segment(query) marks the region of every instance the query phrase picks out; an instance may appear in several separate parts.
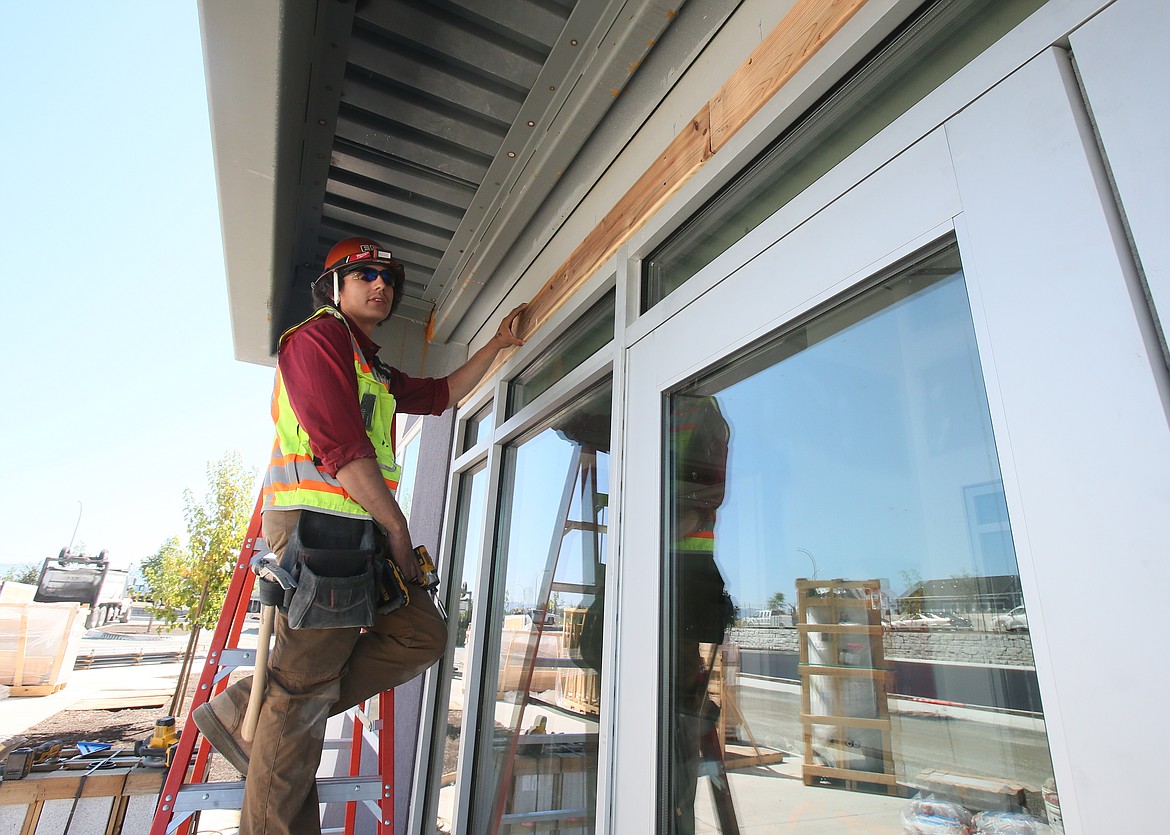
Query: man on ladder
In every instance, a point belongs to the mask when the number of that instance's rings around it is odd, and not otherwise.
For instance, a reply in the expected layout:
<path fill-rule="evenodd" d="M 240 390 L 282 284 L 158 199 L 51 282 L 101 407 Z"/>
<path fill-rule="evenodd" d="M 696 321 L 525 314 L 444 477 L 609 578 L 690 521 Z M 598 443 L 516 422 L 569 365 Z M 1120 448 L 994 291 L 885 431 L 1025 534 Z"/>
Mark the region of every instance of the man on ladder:
<path fill-rule="evenodd" d="M 736 609 L 715 559 L 716 512 L 724 501 L 730 429 L 715 397 L 675 394 L 670 418 L 669 461 L 671 516 L 671 539 L 668 549 L 672 604 L 671 678 L 670 793 L 673 814 L 670 835 L 693 835 L 695 828 L 695 801 L 700 773 L 710 773 L 714 806 L 723 835 L 738 835 L 738 826 L 724 764 L 722 742 L 717 733 L 719 706 L 710 697 L 711 674 L 728 626 L 734 622 Z"/>
<path fill-rule="evenodd" d="M 320 833 L 316 780 L 327 718 L 413 678 L 439 658 L 446 644 L 446 624 L 420 586 L 423 580 L 404 516 L 393 495 L 402 469 L 395 459 L 391 432 L 395 412 L 438 415 L 456 404 L 479 383 L 500 351 L 523 343 L 513 333 L 523 305 L 506 316 L 491 340 L 446 378 L 415 379 L 378 361 L 373 331 L 392 314 L 404 291 L 404 269 L 390 253 L 368 238 L 349 238 L 333 246 L 312 289 L 316 313 L 281 336 L 272 407 L 277 436 L 263 488 L 263 538 L 281 565 L 300 581 L 275 622 L 276 641 L 269 660 L 267 689 L 251 743 L 242 738 L 252 679 L 241 680 L 192 713 L 202 735 L 246 777 L 240 828 L 242 835 Z M 404 603 L 390 611 L 380 593 L 387 586 L 400 586 Z"/>

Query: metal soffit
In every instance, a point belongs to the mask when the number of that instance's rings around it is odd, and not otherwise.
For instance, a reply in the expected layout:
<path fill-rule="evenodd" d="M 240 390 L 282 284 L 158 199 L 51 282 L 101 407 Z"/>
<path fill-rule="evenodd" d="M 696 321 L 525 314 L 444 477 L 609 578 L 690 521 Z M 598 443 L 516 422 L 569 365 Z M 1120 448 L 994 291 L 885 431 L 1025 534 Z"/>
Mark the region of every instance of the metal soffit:
<path fill-rule="evenodd" d="M 677 12 L 678 5 L 629 0 L 321 0 L 309 35 L 299 41 L 284 31 L 280 54 L 275 210 L 269 352 L 277 336 L 309 312 L 308 288 L 332 243 L 349 235 L 368 235 L 392 250 L 407 270 L 405 297 L 396 315 L 422 323 L 435 316 L 435 340 L 467 340 L 459 325 L 485 285 L 516 280 L 494 273 Z M 290 4 L 285 4 L 283 26 L 291 27 Z"/>

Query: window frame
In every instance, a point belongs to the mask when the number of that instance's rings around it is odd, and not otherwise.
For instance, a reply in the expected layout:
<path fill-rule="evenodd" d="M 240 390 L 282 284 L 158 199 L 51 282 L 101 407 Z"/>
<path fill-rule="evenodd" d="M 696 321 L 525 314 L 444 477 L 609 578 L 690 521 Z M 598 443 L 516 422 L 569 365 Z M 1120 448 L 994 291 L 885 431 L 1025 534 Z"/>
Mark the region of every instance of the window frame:
<path fill-rule="evenodd" d="M 510 356 L 499 370 L 457 407 L 455 431 L 452 438 L 442 538 L 438 558 L 441 587 L 449 590 L 461 479 L 477 467 L 485 466 L 487 481 L 480 540 L 467 554 L 477 554 L 480 561 L 474 597 L 490 607 L 500 504 L 508 498 L 500 493 L 506 448 L 571 403 L 572 399 L 609 377 L 611 389 L 610 517 L 607 564 L 615 567 L 607 575 L 607 591 L 618 588 L 618 552 L 621 444 L 620 432 L 624 385 L 624 337 L 629 291 L 627 266 L 615 256 L 602 266 L 569 303 L 553 315 L 543 328 Z M 508 381 L 552 346 L 609 292 L 615 289 L 614 338 L 511 417 L 502 422 L 501 405 L 507 403 Z M 458 782 L 452 829 L 461 832 L 471 812 L 479 730 L 479 706 L 486 673 L 484 635 L 476 635 L 474 647 L 469 641 L 464 672 L 466 694 L 475 694 L 475 704 L 464 708 L 457 772 L 472 777 Z M 605 708 L 599 725 L 597 831 L 610 831 L 608 802 L 611 774 L 611 751 L 616 712 L 612 708 L 615 683 L 612 662 L 618 606 L 607 607 L 605 618 L 605 656 L 601 684 L 601 700 Z M 425 673 L 420 724 L 428 741 L 416 748 L 409 831 L 424 831 L 430 809 L 437 809 L 437 799 L 431 796 L 428 781 L 432 735 L 438 718 L 438 666 Z M 460 453 L 468 421 L 491 402 L 494 426 L 483 440 Z"/>

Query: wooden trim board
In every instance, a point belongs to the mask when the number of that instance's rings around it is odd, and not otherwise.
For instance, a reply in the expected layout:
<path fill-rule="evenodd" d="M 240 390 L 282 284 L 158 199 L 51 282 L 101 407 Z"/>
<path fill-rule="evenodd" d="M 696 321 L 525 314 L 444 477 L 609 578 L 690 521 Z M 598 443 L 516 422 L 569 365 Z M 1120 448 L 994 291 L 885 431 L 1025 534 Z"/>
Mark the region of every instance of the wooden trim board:
<path fill-rule="evenodd" d="M 532 298 L 519 321 L 518 334 L 525 341 L 537 332 L 632 235 L 751 119 L 868 0 L 798 0 L 793 7 L 685 127 Z M 485 379 L 490 379 L 514 352 L 515 348 L 498 355 Z"/>
<path fill-rule="evenodd" d="M 772 30 L 719 90 L 709 103 L 711 115 L 711 144 L 713 152 L 717 152 L 775 93 L 779 91 L 864 4 L 866 0 L 798 0 L 776 27 Z"/>

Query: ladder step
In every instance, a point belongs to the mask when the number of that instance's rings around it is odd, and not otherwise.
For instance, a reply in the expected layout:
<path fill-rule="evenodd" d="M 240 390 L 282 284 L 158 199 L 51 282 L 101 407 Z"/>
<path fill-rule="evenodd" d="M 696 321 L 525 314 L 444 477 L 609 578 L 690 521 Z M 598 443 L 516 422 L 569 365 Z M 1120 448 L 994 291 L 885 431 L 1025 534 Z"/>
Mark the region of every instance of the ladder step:
<path fill-rule="evenodd" d="M 193 812 L 214 809 L 236 810 L 241 808 L 245 783 L 241 781 L 233 782 L 199 783 L 186 784 L 181 787 L 173 805 L 173 814 L 180 820 Z M 383 798 L 383 782 L 377 774 L 364 776 L 320 778 L 316 781 L 320 803 L 359 801 L 377 802 Z M 386 783 L 387 795 L 391 790 Z"/>
<path fill-rule="evenodd" d="M 239 648 L 226 648 L 222 650 L 219 664 L 221 668 L 226 667 L 232 668 L 241 667 L 253 667 L 255 663 L 256 653 L 255 649 L 247 648 L 243 649 Z"/>
<path fill-rule="evenodd" d="M 600 587 L 596 584 L 572 583 L 555 581 L 550 584 L 551 591 L 578 593 L 579 594 L 596 594 Z"/>
<path fill-rule="evenodd" d="M 577 530 L 601 533 L 607 533 L 607 527 L 601 523 L 573 520 L 566 520 L 564 528 L 565 531 Z"/>

